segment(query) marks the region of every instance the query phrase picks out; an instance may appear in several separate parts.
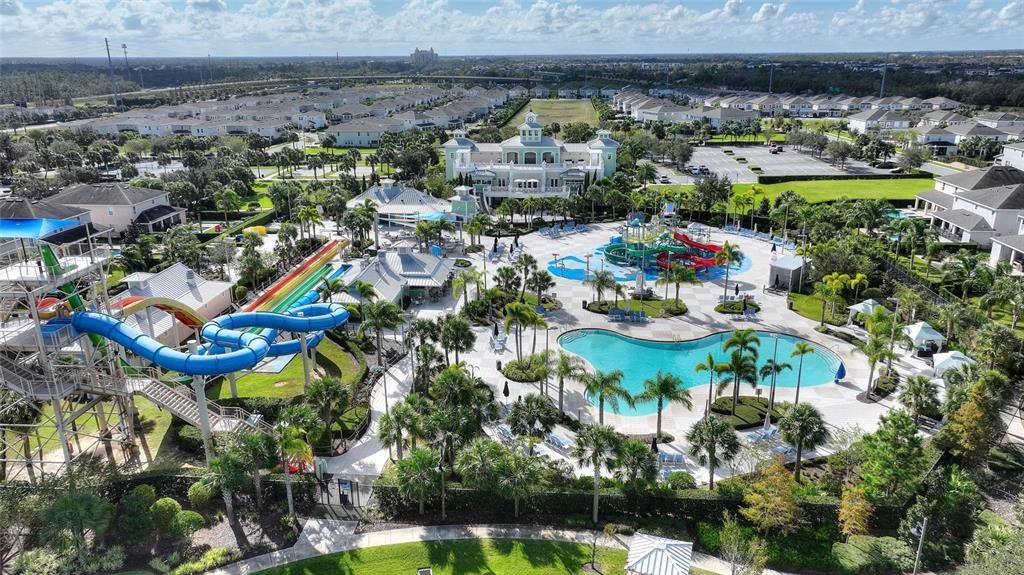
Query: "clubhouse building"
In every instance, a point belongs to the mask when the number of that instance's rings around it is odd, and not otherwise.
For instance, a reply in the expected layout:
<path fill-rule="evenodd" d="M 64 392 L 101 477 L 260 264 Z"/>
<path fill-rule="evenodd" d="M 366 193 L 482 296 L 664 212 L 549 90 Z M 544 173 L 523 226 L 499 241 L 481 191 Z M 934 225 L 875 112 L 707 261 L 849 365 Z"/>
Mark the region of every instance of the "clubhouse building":
<path fill-rule="evenodd" d="M 575 191 L 581 191 L 587 183 L 602 177 L 609 177 L 615 173 L 619 143 L 611 138 L 608 130 L 598 130 L 595 138 L 585 143 L 565 143 L 544 134 L 536 114 L 531 111 L 526 114 L 525 122 L 518 127 L 518 135 L 499 143 L 478 143 L 466 138 L 465 130 L 455 130 L 452 138 L 443 145 L 446 161 L 446 178 L 464 180 L 485 202 L 492 198 L 564 197 Z"/>

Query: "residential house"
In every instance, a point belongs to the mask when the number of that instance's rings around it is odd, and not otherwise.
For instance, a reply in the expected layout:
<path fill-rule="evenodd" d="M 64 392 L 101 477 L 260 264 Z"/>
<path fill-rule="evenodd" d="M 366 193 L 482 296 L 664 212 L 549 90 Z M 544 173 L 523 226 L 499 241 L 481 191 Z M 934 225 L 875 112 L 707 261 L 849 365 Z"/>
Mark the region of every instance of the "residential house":
<path fill-rule="evenodd" d="M 1015 234 L 1019 231 L 1018 216 L 1024 214 L 1024 171 L 1010 166 L 994 166 L 989 168 L 956 173 L 936 178 L 935 189 L 917 194 L 914 208 L 921 210 L 941 236 L 955 242 L 973 242 L 982 247 L 989 247 L 994 236 Z"/>
<path fill-rule="evenodd" d="M 123 233 L 134 223 L 147 232 L 160 232 L 185 222 L 185 210 L 170 205 L 168 191 L 133 186 L 126 183 L 110 183 L 80 184 L 69 187 L 48 199 L 49 202 L 87 210 L 90 212 L 92 223 L 113 228 L 116 233 Z"/>
<path fill-rule="evenodd" d="M 880 108 L 862 111 L 847 118 L 850 132 L 866 133 L 876 131 L 884 138 L 889 136 L 893 131 L 909 129 L 909 120 L 902 113 Z"/>
<path fill-rule="evenodd" d="M 403 121 L 389 118 L 367 118 L 359 119 L 329 127 L 325 132 L 323 138 L 334 136 L 335 145 L 339 147 L 377 147 L 380 143 L 381 135 L 386 132 L 393 133 L 399 133 L 405 130 Z"/>
<path fill-rule="evenodd" d="M 974 117 L 978 123 L 991 128 L 999 129 L 1017 126 L 1024 126 L 1024 117 L 1016 114 L 1001 112 L 988 112 Z"/>

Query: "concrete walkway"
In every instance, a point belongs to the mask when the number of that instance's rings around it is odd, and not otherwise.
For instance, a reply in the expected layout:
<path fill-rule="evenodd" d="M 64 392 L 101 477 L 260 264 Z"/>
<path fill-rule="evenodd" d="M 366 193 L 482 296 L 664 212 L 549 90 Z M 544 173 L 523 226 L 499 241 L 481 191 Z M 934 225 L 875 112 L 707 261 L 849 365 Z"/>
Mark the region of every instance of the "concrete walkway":
<path fill-rule="evenodd" d="M 627 536 L 610 537 L 591 531 L 571 530 L 509 525 L 463 525 L 415 527 L 356 534 L 354 522 L 316 519 L 309 519 L 305 524 L 301 535 L 292 548 L 255 557 L 209 572 L 213 575 L 249 575 L 274 567 L 308 558 L 352 550 L 414 542 L 471 539 L 524 539 L 568 542 L 589 545 L 597 538 L 597 545 L 604 547 L 627 549 L 631 538 Z M 694 552 L 692 566 L 722 574 L 730 573 L 730 565 L 716 557 Z M 788 574 L 765 569 L 764 575 L 786 575 Z"/>

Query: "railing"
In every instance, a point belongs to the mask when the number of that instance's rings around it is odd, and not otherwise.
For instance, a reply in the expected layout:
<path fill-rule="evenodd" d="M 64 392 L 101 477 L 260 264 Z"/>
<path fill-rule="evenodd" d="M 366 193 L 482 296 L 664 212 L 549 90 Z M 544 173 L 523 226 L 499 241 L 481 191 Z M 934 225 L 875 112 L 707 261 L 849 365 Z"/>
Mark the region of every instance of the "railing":
<path fill-rule="evenodd" d="M 960 243 L 964 241 L 963 238 L 962 233 L 945 228 L 935 227 L 934 228 L 939 236 L 949 239 L 957 243 Z"/>
<path fill-rule="evenodd" d="M 903 269 L 898 263 L 894 261 L 886 254 L 879 254 L 879 259 L 885 271 L 896 277 L 896 279 L 903 283 L 912 285 L 935 303 L 940 304 L 946 304 L 949 300 L 941 294 L 936 292 L 929 286 L 912 274 Z"/>

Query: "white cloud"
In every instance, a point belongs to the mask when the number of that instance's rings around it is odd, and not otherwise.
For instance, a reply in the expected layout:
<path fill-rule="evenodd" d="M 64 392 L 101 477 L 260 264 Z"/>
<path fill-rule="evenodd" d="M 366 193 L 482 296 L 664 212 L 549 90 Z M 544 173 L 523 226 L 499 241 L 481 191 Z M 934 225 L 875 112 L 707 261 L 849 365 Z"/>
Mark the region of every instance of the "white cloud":
<path fill-rule="evenodd" d="M 625 0 L 611 4 L 577 0 L 479 0 L 470 3 L 445 0 L 407 0 L 395 9 L 383 11 L 374 0 L 49 0 L 0 0 L 0 30 L 18 30 L 19 34 L 0 34 L 0 53 L 11 56 L 102 56 L 102 36 L 127 43 L 136 56 L 206 55 L 325 55 L 340 50 L 343 55 L 405 55 L 415 47 L 432 47 L 442 54 L 636 53 L 875 50 L 1018 48 L 1024 33 L 1024 0 L 848 0 L 843 9 L 833 9 L 834 3 L 811 0 L 722 0 L 710 6 L 659 0 Z"/>
<path fill-rule="evenodd" d="M 787 3 L 784 2 L 777 5 L 765 2 L 761 6 L 751 19 L 754 22 L 763 22 L 773 19 L 782 15 L 786 9 Z"/>

